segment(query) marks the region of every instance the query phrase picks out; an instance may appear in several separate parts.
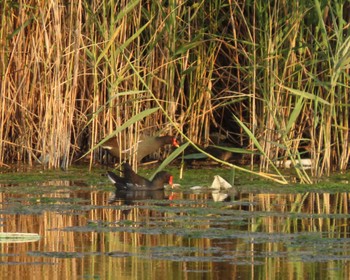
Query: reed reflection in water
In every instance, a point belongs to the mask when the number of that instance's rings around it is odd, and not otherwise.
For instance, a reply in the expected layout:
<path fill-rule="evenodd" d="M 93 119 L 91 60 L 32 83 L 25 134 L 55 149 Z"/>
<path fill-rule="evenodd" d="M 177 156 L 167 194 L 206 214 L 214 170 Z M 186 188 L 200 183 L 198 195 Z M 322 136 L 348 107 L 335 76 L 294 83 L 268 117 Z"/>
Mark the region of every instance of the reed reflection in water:
<path fill-rule="evenodd" d="M 83 278 L 152 279 L 191 279 L 330 279 L 349 279 L 350 242 L 348 229 L 349 213 L 349 193 L 264 194 L 238 193 L 230 202 L 213 202 L 210 192 L 192 193 L 180 193 L 156 192 L 151 195 L 126 193 L 118 194 L 110 204 L 111 193 L 100 191 L 92 185 L 76 191 L 73 186 L 57 183 L 55 190 L 37 194 L 26 194 L 17 190 L 22 186 L 16 186 L 16 191 L 0 192 L 2 232 L 29 232 L 41 234 L 42 238 L 38 242 L 18 243 L 1 243 L 0 279 L 79 279 Z"/>

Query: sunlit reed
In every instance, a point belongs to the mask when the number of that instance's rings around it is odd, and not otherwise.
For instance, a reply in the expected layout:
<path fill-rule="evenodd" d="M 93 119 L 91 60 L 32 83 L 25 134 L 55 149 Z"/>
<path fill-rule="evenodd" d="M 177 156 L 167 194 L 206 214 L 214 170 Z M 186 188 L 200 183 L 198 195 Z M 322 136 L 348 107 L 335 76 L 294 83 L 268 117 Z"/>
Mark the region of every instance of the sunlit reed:
<path fill-rule="evenodd" d="M 268 172 L 277 173 L 279 182 L 286 183 L 286 179 L 276 166 L 278 162 L 291 161 L 300 182 L 309 183 L 316 177 L 337 170 L 346 170 L 349 159 L 349 132 L 348 83 L 350 56 L 348 2 L 335 1 L 325 4 L 321 1 L 268 1 L 240 2 L 231 0 L 227 3 L 216 1 L 197 3 L 182 1 L 173 2 L 155 1 L 68 1 L 1 1 L 0 6 L 1 19 L 0 32 L 0 164 L 4 165 L 16 161 L 32 164 L 36 160 L 49 166 L 66 168 L 82 155 L 89 155 L 91 165 L 99 159 L 99 142 L 117 134 L 121 141 L 137 145 L 140 134 L 175 134 L 201 147 L 211 143 L 211 132 L 218 132 L 227 137 L 233 147 L 241 146 L 247 149 L 252 169 L 254 163 L 259 162 L 259 173 L 274 179 Z M 312 158 L 311 174 L 296 164 L 303 157 Z M 153 112 L 140 118 L 140 114 L 151 108 L 158 108 Z M 136 155 L 130 154 L 133 163 Z M 120 129 L 129 120 L 129 125 Z"/>

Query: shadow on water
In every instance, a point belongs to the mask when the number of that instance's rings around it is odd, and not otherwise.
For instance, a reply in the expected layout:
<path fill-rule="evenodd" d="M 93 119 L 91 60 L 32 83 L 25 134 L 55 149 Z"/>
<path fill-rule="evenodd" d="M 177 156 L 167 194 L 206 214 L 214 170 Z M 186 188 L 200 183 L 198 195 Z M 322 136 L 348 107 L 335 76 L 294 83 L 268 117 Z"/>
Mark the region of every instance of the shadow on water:
<path fill-rule="evenodd" d="M 48 279 L 52 274 L 58 279 L 94 278 L 143 279 L 180 279 L 349 279 L 350 269 L 347 264 L 350 259 L 349 212 L 349 192 L 327 193 L 306 192 L 300 193 L 265 193 L 262 188 L 260 193 L 247 191 L 242 185 L 240 191 L 222 196 L 224 201 L 216 201 L 217 194 L 206 188 L 194 191 L 186 189 L 146 192 L 119 192 L 113 193 L 113 189 L 105 177 L 95 184 L 87 184 L 82 181 L 56 180 L 2 184 L 0 195 L 1 208 L 0 212 L 1 232 L 10 233 L 37 233 L 42 237 L 38 240 L 20 243 L 2 240 L 1 247 L 0 278 Z"/>

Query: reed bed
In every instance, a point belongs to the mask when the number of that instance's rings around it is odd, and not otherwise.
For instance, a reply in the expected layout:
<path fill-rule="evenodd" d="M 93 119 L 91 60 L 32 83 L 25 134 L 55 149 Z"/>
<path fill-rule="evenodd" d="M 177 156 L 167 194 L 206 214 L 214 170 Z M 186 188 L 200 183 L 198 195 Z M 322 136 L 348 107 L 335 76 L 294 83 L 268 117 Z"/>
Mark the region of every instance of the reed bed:
<path fill-rule="evenodd" d="M 73 1 L 1 1 L 0 50 L 0 79 L 1 83 L 0 110 L 0 164 L 5 165 L 17 161 L 32 164 L 39 161 L 51 167 L 67 167 L 82 155 L 89 155 L 91 165 L 99 159 L 99 143 L 109 137 L 116 135 L 128 143 L 136 143 L 141 134 L 176 134 L 199 148 L 213 142 L 211 136 L 213 132 L 226 136 L 231 147 L 246 148 L 252 167 L 258 161 L 260 174 L 277 173 L 280 181 L 287 182 L 278 164 L 288 160 L 293 163 L 300 182 L 309 183 L 316 177 L 347 168 L 349 160 L 349 74 L 350 52 L 348 1 L 266 1 L 242 2 L 231 0 L 227 2 L 207 1 L 196 3 L 185 1 Z M 306 156 L 312 160 L 311 174 L 297 163 Z"/>

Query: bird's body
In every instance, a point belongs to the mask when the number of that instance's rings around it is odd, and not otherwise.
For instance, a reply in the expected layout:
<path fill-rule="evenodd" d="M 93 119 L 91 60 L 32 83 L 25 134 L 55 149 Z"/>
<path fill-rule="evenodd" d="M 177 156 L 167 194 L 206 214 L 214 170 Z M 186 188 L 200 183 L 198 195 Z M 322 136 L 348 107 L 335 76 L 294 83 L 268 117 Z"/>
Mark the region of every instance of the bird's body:
<path fill-rule="evenodd" d="M 108 177 L 112 183 L 114 183 L 117 189 L 118 190 L 131 191 L 160 190 L 164 189 L 164 184 L 168 184 L 172 185 L 172 176 L 168 172 L 164 171 L 158 172 L 155 176 L 152 181 L 149 180 L 135 173 L 132 169 L 128 163 L 123 163 L 123 171 L 124 175 L 123 177 L 119 176 L 112 172 L 108 171 Z"/>
<path fill-rule="evenodd" d="M 103 149 L 108 151 L 112 156 L 119 159 L 124 160 L 131 154 L 136 153 L 137 162 L 141 162 L 142 159 L 151 154 L 155 152 L 165 145 L 170 144 L 175 147 L 180 147 L 175 137 L 167 135 L 165 136 L 155 136 L 141 137 L 140 141 L 133 146 L 128 145 L 124 140 L 120 142 L 118 137 L 113 137 L 104 142 L 101 146 Z"/>

